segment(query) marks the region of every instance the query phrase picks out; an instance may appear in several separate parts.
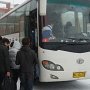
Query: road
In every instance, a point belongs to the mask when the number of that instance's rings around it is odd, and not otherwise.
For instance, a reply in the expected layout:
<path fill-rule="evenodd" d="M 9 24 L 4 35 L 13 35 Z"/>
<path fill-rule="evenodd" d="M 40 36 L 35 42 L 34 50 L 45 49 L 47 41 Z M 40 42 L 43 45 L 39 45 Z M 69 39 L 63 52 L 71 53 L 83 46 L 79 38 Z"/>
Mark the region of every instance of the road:
<path fill-rule="evenodd" d="M 47 83 L 39 83 L 36 85 L 34 85 L 34 89 L 32 90 L 90 90 L 90 79 L 86 80 L 81 80 L 71 81 L 61 82 Z"/>

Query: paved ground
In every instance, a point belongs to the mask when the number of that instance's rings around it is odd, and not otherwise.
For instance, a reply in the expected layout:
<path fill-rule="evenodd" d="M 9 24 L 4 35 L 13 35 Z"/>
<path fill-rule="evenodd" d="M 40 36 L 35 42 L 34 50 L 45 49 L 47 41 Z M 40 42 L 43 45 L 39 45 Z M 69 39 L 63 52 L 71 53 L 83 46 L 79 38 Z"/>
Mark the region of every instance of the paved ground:
<path fill-rule="evenodd" d="M 87 80 L 66 81 L 66 82 L 54 82 L 54 83 L 39 83 L 37 85 L 34 85 L 34 89 L 33 90 L 90 90 L 90 79 Z M 19 88 L 19 84 L 18 84 L 18 88 Z M 20 83 L 18 82 L 18 83 Z M 18 89 L 18 90 L 20 90 Z"/>

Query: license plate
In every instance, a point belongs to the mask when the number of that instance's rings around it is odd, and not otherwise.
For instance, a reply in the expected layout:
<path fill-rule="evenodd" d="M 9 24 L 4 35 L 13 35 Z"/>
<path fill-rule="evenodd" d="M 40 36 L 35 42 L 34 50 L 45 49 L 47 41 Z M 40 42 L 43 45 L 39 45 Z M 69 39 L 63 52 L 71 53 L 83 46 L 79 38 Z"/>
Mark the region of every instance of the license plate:
<path fill-rule="evenodd" d="M 78 78 L 85 77 L 85 72 L 73 72 L 73 78 Z"/>

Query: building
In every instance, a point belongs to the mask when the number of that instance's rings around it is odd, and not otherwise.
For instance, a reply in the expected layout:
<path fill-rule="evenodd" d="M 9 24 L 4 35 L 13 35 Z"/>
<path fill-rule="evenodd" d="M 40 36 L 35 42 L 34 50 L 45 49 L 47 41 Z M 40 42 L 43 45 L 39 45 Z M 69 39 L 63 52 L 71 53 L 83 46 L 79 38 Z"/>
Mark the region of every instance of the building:
<path fill-rule="evenodd" d="M 0 4 L 5 4 L 6 7 L 4 8 L 0 7 L 0 17 L 6 13 L 10 10 L 10 3 L 8 2 L 0 1 Z"/>

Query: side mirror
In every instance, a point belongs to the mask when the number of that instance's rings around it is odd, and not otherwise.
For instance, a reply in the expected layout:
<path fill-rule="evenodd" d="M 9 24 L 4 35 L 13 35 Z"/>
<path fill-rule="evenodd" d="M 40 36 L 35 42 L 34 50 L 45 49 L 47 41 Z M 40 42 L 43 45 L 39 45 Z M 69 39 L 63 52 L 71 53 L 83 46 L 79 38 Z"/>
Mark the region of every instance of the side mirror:
<path fill-rule="evenodd" d="M 41 16 L 45 16 L 46 14 L 47 2 L 47 0 L 40 0 L 40 3 L 39 12 Z"/>

